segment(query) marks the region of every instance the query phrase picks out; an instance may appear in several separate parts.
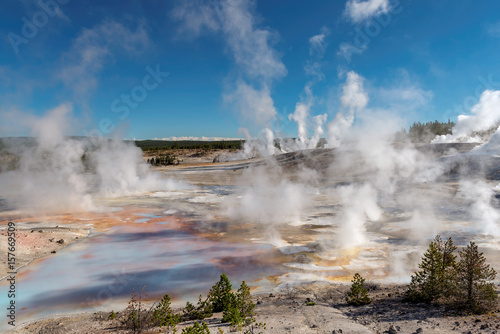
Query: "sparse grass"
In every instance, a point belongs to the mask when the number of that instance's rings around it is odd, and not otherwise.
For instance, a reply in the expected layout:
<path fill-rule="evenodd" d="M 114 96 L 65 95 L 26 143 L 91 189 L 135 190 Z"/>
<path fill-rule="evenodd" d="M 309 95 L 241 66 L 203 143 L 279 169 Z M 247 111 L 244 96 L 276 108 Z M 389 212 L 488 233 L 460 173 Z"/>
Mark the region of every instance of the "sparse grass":
<path fill-rule="evenodd" d="M 116 313 L 113 311 L 109 314 L 108 319 L 109 320 L 115 320 L 117 317 Z"/>

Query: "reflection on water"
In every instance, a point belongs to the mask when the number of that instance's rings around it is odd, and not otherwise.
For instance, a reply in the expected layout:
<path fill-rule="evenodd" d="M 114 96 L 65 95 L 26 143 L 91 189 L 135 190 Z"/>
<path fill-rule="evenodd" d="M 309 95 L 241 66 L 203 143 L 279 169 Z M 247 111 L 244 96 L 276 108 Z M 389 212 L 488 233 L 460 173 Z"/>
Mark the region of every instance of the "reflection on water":
<path fill-rule="evenodd" d="M 159 222 L 136 224 L 132 223 L 115 226 L 105 233 L 101 232 L 79 243 L 68 246 L 56 255 L 37 261 L 19 272 L 17 286 L 19 292 L 16 304 L 18 309 L 17 318 L 18 324 L 32 318 L 58 313 L 75 312 L 93 309 L 116 309 L 125 307 L 133 289 L 138 290 L 145 285 L 150 298 L 156 298 L 167 292 L 178 301 L 196 298 L 199 293 L 206 294 L 222 272 L 226 272 L 236 285 L 243 280 L 251 281 L 268 274 L 275 274 L 279 272 L 266 263 L 272 250 L 269 246 L 263 245 L 229 243 L 212 241 L 194 234 L 173 219 L 151 214 L 140 214 L 145 217 L 158 218 Z M 7 288 L 5 280 L 0 288 L 0 295 L 3 300 L 2 305 L 7 303 Z"/>

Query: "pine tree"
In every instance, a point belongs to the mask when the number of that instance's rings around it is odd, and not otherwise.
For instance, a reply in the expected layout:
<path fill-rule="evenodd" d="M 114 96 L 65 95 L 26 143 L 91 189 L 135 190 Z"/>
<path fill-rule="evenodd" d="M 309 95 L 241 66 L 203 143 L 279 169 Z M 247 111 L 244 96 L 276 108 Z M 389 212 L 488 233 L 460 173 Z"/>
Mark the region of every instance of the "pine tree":
<path fill-rule="evenodd" d="M 457 302 L 468 310 L 477 313 L 482 313 L 492 306 L 498 297 L 494 287 L 494 283 L 490 282 L 496 278 L 496 271 L 487 264 L 484 255 L 478 251 L 478 247 L 473 241 L 459 252 L 460 258 L 455 275 L 456 286 L 455 295 L 457 298 Z"/>
<path fill-rule="evenodd" d="M 243 318 L 241 314 L 240 315 L 240 310 L 238 306 L 238 296 L 235 294 L 231 293 L 229 296 L 228 301 L 229 301 L 225 308 L 223 312 L 223 316 L 221 320 L 224 323 L 230 323 L 232 326 L 240 328 L 243 321 Z"/>
<path fill-rule="evenodd" d="M 238 307 L 241 315 L 244 319 L 253 316 L 253 312 L 255 308 L 255 305 L 252 300 L 249 286 L 243 281 L 239 289 L 238 290 L 237 295 Z"/>
<path fill-rule="evenodd" d="M 361 277 L 360 273 L 356 273 L 353 278 L 351 288 L 346 297 L 346 302 L 351 305 L 358 306 L 369 304 L 371 303 L 371 299 L 369 298 L 367 289 L 364 286 L 365 279 Z"/>
<path fill-rule="evenodd" d="M 229 322 L 231 326 L 231 331 L 241 331 L 243 327 L 247 327 L 246 333 L 253 333 L 260 328 L 265 327 L 265 324 L 261 323 L 256 323 L 253 312 L 255 308 L 255 305 L 252 300 L 249 286 L 243 281 L 240 287 L 236 293 L 229 293 L 229 302 L 224 309 L 223 314 L 222 322 Z"/>
<path fill-rule="evenodd" d="M 165 294 L 157 305 L 152 314 L 152 319 L 151 319 L 156 326 L 165 327 L 169 330 L 171 329 L 175 329 L 175 327 L 180 321 L 180 316 L 175 314 L 174 313 L 171 307 L 171 299 L 169 295 Z"/>
<path fill-rule="evenodd" d="M 236 293 L 231 293 L 229 297 L 229 303 L 223 312 L 222 322 L 230 322 L 234 326 L 245 326 L 249 325 L 252 321 L 253 317 L 253 310 L 255 309 L 255 305 L 251 298 L 250 289 L 248 285 L 243 281 L 240 287 Z"/>
<path fill-rule="evenodd" d="M 224 272 L 220 277 L 220 279 L 211 289 L 208 296 L 209 300 L 213 307 L 213 312 L 220 312 L 224 311 L 225 307 L 230 304 L 230 298 L 232 286 L 228 278 Z"/>
<path fill-rule="evenodd" d="M 429 303 L 434 301 L 438 301 L 441 297 L 449 296 L 451 294 L 453 269 L 455 265 L 455 257 L 453 253 L 456 249 L 451 238 L 444 243 L 439 235 L 429 244 L 429 247 L 422 257 L 422 261 L 419 265 L 420 271 L 416 272 L 411 278 L 411 282 L 409 287 L 405 294 L 405 300 L 413 302 L 424 302 Z"/>
<path fill-rule="evenodd" d="M 456 263 L 456 257 L 454 254 L 457 248 L 453 243 L 451 236 L 446 242 L 442 243 L 438 235 L 435 240 L 439 240 L 438 244 L 438 248 L 440 251 L 442 256 L 441 267 L 440 271 L 441 275 L 439 282 L 440 291 L 441 291 L 440 295 L 444 297 L 449 297 L 453 294 L 454 284 L 454 278 Z"/>

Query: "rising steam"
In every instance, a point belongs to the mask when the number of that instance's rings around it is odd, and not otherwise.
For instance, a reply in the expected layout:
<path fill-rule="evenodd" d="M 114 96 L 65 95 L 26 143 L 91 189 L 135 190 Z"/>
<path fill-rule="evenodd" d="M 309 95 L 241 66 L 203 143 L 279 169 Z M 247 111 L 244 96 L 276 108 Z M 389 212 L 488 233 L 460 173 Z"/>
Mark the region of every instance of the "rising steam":
<path fill-rule="evenodd" d="M 47 112 L 45 116 L 37 120 L 33 119 L 29 125 L 34 141 L 21 146 L 14 138 L 9 150 L 19 158 L 19 169 L 0 174 L 1 182 L 11 193 L 9 199 L 12 205 L 21 209 L 48 212 L 73 212 L 95 210 L 99 208 L 95 197 L 123 196 L 158 190 L 168 190 L 188 186 L 172 179 L 164 179 L 157 174 L 151 172 L 143 160 L 141 150 L 132 144 L 128 144 L 122 141 L 97 138 L 70 138 L 65 136 L 65 132 L 71 125 L 72 105 L 65 104 Z"/>

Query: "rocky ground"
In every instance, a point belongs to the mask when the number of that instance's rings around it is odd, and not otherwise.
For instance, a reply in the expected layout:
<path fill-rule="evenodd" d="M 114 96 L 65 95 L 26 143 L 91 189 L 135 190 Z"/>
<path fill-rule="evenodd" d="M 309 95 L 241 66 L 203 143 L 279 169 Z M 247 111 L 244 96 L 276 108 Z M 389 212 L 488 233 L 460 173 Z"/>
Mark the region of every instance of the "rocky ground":
<path fill-rule="evenodd" d="M 90 230 L 86 229 L 63 227 L 55 226 L 57 227 L 45 226 L 40 223 L 29 226 L 16 227 L 15 244 L 15 266 L 16 270 L 28 264 L 34 259 L 57 253 L 61 249 L 74 242 L 82 239 L 88 236 Z M 6 276 L 8 272 L 13 270 L 8 270 L 7 257 L 9 245 L 7 225 L 2 223 L 0 231 L 0 254 L 4 254 L 0 260 L 0 277 Z"/>
<path fill-rule="evenodd" d="M 172 149 L 163 151 L 158 155 L 166 155 L 166 154 L 174 156 L 179 162 L 179 164 L 184 165 L 204 163 L 212 163 L 217 157 L 217 160 L 224 161 L 228 159 L 228 157 L 234 156 L 236 154 L 236 150 L 222 149 L 205 150 L 201 149 Z M 145 160 L 158 156 L 156 152 L 148 151 L 143 154 Z"/>
<path fill-rule="evenodd" d="M 437 306 L 421 304 L 411 304 L 403 302 L 401 297 L 406 287 L 401 285 L 368 284 L 373 302 L 369 305 L 357 307 L 347 305 L 344 298 L 349 286 L 339 284 L 311 283 L 295 288 L 286 288 L 280 293 L 254 296 L 257 322 L 265 322 L 265 327 L 258 330 L 264 333 L 318 333 L 341 334 L 388 333 L 392 334 L 435 333 L 500 333 L 500 306 L 488 315 L 461 315 Z M 98 313 L 86 313 L 56 318 L 46 319 L 19 327 L 10 333 L 30 333 L 45 334 L 73 333 L 77 334 L 90 333 L 128 333 L 120 327 L 120 320 L 108 320 L 109 313 L 100 312 Z M 211 333 L 231 333 L 231 327 L 220 322 L 222 314 L 215 314 L 212 318 L 205 320 L 209 325 Z M 178 332 L 193 322 L 185 322 L 177 327 Z M 159 333 L 158 328 L 148 332 Z"/>

